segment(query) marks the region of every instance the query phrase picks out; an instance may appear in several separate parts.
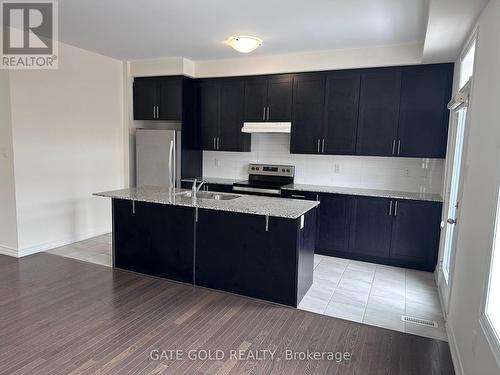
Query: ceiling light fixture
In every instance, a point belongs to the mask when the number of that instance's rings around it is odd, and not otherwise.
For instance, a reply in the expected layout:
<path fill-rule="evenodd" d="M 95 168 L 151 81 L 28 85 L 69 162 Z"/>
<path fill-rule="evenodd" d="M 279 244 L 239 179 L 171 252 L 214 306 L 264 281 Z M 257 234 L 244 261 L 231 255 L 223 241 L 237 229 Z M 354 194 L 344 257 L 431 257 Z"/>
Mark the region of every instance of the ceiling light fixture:
<path fill-rule="evenodd" d="M 251 36 L 235 36 L 230 38 L 226 41 L 226 45 L 227 44 L 237 51 L 241 53 L 248 53 L 253 51 L 262 45 L 263 41 L 259 38 Z"/>

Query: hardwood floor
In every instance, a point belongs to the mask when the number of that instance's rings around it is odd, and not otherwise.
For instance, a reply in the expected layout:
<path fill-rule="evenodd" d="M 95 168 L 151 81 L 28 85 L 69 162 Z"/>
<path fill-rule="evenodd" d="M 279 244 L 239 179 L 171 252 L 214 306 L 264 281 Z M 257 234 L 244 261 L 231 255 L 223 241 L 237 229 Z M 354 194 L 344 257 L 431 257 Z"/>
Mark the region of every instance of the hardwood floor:
<path fill-rule="evenodd" d="M 421 337 L 347 321 L 237 296 L 134 274 L 72 259 L 48 254 L 36 254 L 20 259 L 0 255 L 0 374 L 271 374 L 454 374 L 447 342 Z M 351 353 L 351 360 L 286 360 L 286 349 L 298 354 L 306 351 Z M 274 358 L 237 360 L 231 350 L 238 350 L 245 358 L 266 349 L 276 350 Z M 190 360 L 190 356 L 204 356 L 209 349 L 215 358 Z M 169 358 L 152 359 L 150 354 L 166 354 Z M 167 350 L 180 350 L 178 361 Z"/>

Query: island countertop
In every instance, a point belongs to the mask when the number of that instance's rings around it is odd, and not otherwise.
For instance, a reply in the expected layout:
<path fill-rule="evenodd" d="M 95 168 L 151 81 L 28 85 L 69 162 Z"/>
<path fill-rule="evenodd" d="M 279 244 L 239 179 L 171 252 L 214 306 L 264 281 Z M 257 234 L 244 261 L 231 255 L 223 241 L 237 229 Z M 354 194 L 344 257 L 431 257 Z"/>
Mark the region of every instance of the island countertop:
<path fill-rule="evenodd" d="M 143 187 L 133 188 L 95 193 L 92 195 L 112 198 L 153 203 L 173 205 L 232 212 L 296 219 L 315 207 L 320 204 L 319 202 L 302 200 L 247 195 L 231 194 L 239 197 L 231 200 L 224 200 L 206 199 L 197 197 L 196 201 L 179 193 L 187 192 L 190 190 L 178 189 L 173 190 L 161 187 L 145 186 Z"/>

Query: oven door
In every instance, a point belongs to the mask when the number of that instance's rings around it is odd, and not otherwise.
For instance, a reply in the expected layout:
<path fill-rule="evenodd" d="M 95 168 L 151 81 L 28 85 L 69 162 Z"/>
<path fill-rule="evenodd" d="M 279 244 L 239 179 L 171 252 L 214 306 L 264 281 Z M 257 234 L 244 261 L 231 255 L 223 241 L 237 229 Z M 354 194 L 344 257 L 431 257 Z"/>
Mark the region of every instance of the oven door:
<path fill-rule="evenodd" d="M 281 189 L 278 187 L 253 187 L 249 185 L 244 185 L 246 186 L 234 184 L 232 189 L 234 193 L 264 196 L 281 197 Z"/>

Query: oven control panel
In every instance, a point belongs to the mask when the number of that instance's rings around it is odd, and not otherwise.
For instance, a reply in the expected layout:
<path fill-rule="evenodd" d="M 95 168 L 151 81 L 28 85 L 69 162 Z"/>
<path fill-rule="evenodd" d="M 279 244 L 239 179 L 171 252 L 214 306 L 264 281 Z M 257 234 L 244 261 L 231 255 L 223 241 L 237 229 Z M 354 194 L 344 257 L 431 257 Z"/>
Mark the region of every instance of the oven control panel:
<path fill-rule="evenodd" d="M 286 165 L 281 165 L 259 164 L 249 164 L 248 171 L 250 175 L 276 176 L 289 177 L 294 177 L 295 166 Z"/>

